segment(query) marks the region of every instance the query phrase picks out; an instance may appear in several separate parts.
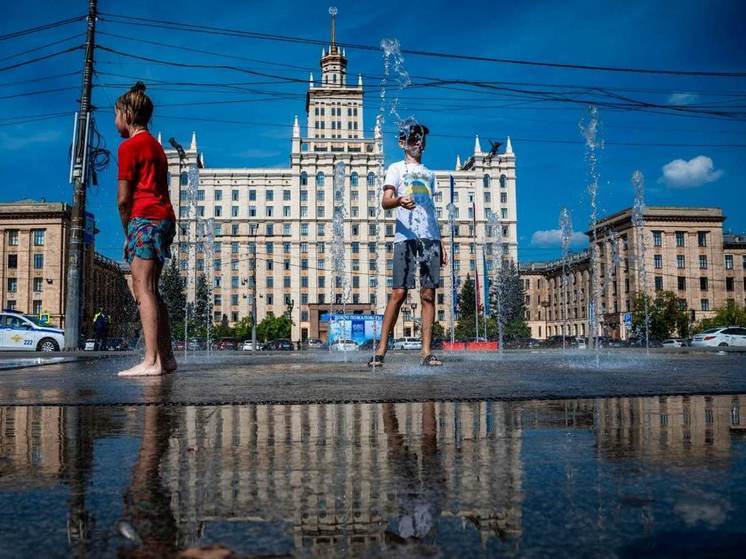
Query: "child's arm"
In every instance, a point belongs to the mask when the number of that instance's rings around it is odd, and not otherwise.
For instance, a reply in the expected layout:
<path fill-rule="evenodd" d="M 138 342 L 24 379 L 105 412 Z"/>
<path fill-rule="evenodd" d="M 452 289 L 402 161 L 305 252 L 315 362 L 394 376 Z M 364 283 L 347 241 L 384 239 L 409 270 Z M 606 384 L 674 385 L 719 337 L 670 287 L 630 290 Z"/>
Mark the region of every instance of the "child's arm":
<path fill-rule="evenodd" d="M 415 203 L 411 196 L 407 196 L 397 197 L 395 188 L 393 186 L 385 187 L 381 207 L 386 210 L 395 208 L 399 206 L 403 207 L 406 209 L 411 210 L 415 207 Z"/>
<path fill-rule="evenodd" d="M 133 199 L 134 187 L 135 186 L 133 181 L 120 179 L 118 182 L 118 190 L 117 201 L 119 214 L 126 238 L 127 232 L 127 228 L 130 217 Z"/>

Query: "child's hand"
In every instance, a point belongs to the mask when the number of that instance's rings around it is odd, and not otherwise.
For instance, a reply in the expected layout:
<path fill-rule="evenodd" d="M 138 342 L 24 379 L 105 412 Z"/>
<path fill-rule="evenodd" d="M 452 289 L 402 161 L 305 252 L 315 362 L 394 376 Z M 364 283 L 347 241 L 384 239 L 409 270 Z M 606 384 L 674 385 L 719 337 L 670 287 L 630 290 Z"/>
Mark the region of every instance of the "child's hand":
<path fill-rule="evenodd" d="M 408 210 L 410 210 L 414 209 L 416 205 L 413 198 L 410 196 L 403 196 L 399 198 L 399 205 L 404 208 Z"/>
<path fill-rule="evenodd" d="M 442 242 L 441 241 L 440 260 L 441 267 L 445 267 L 446 266 L 448 262 L 447 255 L 445 248 Z"/>

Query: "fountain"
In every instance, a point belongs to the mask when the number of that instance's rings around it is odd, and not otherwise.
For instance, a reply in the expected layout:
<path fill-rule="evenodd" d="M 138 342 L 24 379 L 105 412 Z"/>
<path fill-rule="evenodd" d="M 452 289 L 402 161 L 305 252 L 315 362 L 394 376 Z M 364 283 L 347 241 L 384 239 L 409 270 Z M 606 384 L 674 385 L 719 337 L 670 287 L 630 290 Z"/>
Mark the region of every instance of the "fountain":
<path fill-rule="evenodd" d="M 503 232 L 503 226 L 498 216 L 495 212 L 490 211 L 487 216 L 488 229 L 487 242 L 487 253 L 490 257 L 489 276 L 484 278 L 484 281 L 489 281 L 492 283 L 495 300 L 497 326 L 498 330 L 499 349 L 500 359 L 503 355 L 504 341 L 504 333 L 507 315 L 505 305 L 504 265 L 503 252 L 503 245 L 504 241 Z M 488 306 L 488 300 L 483 303 Z"/>
<path fill-rule="evenodd" d="M 196 266 L 192 264 L 193 256 L 196 260 L 195 244 L 193 240 L 193 235 L 196 236 L 197 212 L 197 193 L 199 181 L 199 174 L 197 164 L 191 164 L 187 172 L 187 212 L 186 221 L 188 225 L 187 232 L 187 275 L 185 283 L 185 290 L 187 294 L 185 300 L 184 327 L 184 355 L 186 360 L 188 355 L 189 339 L 188 334 L 189 328 L 188 328 L 191 312 L 194 306 L 194 302 L 189 303 L 189 294 L 193 292 L 193 288 L 195 285 L 195 270 Z M 192 213 L 194 216 L 194 221 L 192 224 Z"/>
<path fill-rule="evenodd" d="M 643 327 L 645 334 L 646 351 L 649 351 L 649 335 L 650 325 L 649 306 L 647 286 L 646 261 L 646 245 L 644 237 L 644 227 L 645 223 L 644 216 L 645 209 L 644 186 L 644 176 L 641 171 L 635 170 L 632 175 L 631 180 L 634 191 L 634 201 L 632 213 L 632 221 L 635 232 L 636 248 L 635 253 L 637 266 L 638 280 L 638 286 L 642 287 L 645 320 Z"/>
<path fill-rule="evenodd" d="M 591 282 L 591 298 L 588 315 L 589 327 L 588 331 L 589 341 L 593 340 L 593 346 L 598 360 L 599 346 L 598 340 L 600 324 L 599 315 L 601 308 L 601 287 L 599 259 L 598 234 L 597 228 L 598 218 L 597 198 L 599 178 L 598 163 L 598 153 L 603 147 L 603 139 L 601 138 L 599 112 L 596 106 L 590 105 L 586 113 L 579 123 L 580 130 L 585 142 L 586 150 L 586 159 L 588 166 L 588 179 L 587 190 L 590 201 L 590 228 L 592 232 L 592 237 L 590 250 Z"/>
<path fill-rule="evenodd" d="M 569 332 L 569 249 L 573 234 L 573 230 L 571 214 L 567 208 L 561 208 L 559 222 L 561 237 L 563 270 L 562 277 L 562 291 L 563 303 L 562 310 L 563 316 L 562 339 L 562 344 L 563 352 L 566 348 L 566 336 Z"/>
<path fill-rule="evenodd" d="M 346 256 L 345 243 L 345 219 L 347 214 L 344 201 L 345 163 L 339 160 L 335 165 L 333 179 L 334 210 L 332 227 L 333 231 L 331 255 L 332 259 L 332 267 L 334 274 L 334 280 L 332 284 L 332 293 L 331 314 L 329 324 L 330 334 L 334 328 L 339 338 L 346 337 L 340 334 L 340 321 L 332 322 L 338 289 L 342 290 L 341 302 L 344 316 L 346 309 L 346 302 L 349 295 L 350 287 L 349 277 L 347 277 L 345 261 Z"/>

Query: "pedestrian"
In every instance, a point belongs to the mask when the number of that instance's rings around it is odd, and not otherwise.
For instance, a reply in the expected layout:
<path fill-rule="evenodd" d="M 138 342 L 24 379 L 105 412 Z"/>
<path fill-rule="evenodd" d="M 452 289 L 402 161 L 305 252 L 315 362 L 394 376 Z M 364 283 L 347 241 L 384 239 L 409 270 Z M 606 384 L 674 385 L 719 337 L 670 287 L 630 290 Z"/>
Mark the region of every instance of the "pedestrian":
<path fill-rule="evenodd" d="M 109 322 L 110 322 L 109 317 L 103 309 L 104 308 L 99 307 L 98 311 L 94 317 L 94 324 L 95 342 L 96 346 L 99 351 L 107 351 L 107 345 Z"/>
<path fill-rule="evenodd" d="M 420 296 L 422 312 L 422 366 L 439 366 L 443 363 L 431 353 L 432 330 L 435 313 L 435 291 L 440 285 L 440 267 L 446 265 L 446 253 L 442 243 L 433 198 L 437 191 L 437 182 L 434 174 L 422 164 L 422 156 L 426 146 L 428 128 L 413 119 L 407 119 L 401 126 L 399 132 L 399 144 L 404 152 L 404 159 L 389 166 L 385 177 L 382 204 L 383 210 L 396 209 L 396 228 L 394 247 L 392 291 L 384 313 L 381 336 L 376 353 L 368 363 L 369 367 L 382 366 L 387 349 L 388 339 L 398 318 L 401 306 L 406 299 L 408 290 L 416 287 L 416 272 L 420 274 Z"/>
<path fill-rule="evenodd" d="M 133 292 L 139 309 L 145 348 L 144 361 L 131 368 L 120 372 L 119 376 L 138 376 L 159 375 L 177 370 L 177 365 L 171 343 L 171 334 L 167 307 L 159 292 L 158 286 L 165 259 L 171 257 L 170 248 L 175 235 L 175 217 L 169 194 L 167 158 L 161 145 L 149 132 L 148 127 L 153 111 L 153 103 L 145 92 L 146 86 L 138 81 L 129 91 L 119 97 L 115 104 L 115 125 L 123 140 L 118 151 L 118 208 L 125 234 L 124 257 L 130 264 L 133 281 Z"/>

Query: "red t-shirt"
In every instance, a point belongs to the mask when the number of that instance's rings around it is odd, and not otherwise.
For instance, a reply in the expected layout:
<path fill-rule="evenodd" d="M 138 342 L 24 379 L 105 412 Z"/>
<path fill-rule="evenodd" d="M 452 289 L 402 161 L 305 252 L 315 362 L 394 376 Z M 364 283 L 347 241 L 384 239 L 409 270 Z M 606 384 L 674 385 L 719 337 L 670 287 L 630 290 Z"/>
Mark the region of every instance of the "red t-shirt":
<path fill-rule="evenodd" d="M 175 221 L 175 214 L 170 200 L 168 180 L 168 163 L 164 150 L 158 141 L 147 130 L 137 134 L 121 143 L 118 152 L 118 160 L 119 164 L 118 179 L 131 181 L 135 183 L 132 208 L 130 218 L 139 217 L 153 219 L 170 219 Z"/>

